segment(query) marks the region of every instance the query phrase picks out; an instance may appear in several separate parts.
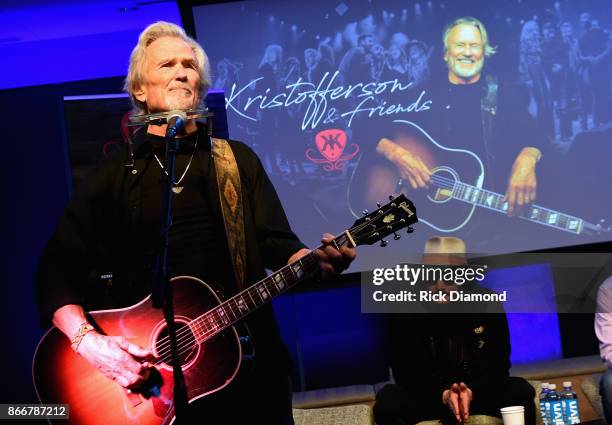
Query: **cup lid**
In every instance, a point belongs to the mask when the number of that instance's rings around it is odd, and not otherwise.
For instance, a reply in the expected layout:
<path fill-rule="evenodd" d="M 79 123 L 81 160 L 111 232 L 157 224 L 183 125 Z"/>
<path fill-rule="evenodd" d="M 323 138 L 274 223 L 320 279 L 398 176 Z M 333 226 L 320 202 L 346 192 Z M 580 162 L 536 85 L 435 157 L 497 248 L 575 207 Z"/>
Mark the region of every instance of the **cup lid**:
<path fill-rule="evenodd" d="M 510 406 L 502 408 L 499 410 L 506 413 L 513 412 L 524 411 L 524 406 Z"/>

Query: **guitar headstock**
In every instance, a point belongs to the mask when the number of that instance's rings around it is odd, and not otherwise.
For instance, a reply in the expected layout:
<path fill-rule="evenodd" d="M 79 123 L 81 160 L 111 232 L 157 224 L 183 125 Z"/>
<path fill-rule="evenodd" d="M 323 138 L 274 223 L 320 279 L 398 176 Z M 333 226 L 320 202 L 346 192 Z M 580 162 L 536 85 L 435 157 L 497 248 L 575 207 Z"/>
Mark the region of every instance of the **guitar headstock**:
<path fill-rule="evenodd" d="M 607 224 L 605 220 L 601 219 L 597 224 L 593 224 L 585 221 L 583 223 L 583 233 L 593 236 L 598 236 L 604 233 L 612 232 L 611 226 Z"/>
<path fill-rule="evenodd" d="M 406 198 L 404 193 L 396 197 L 390 196 L 390 201 L 382 207 L 379 203 L 377 209 L 372 212 L 364 211 L 364 217 L 355 221 L 352 227 L 348 230 L 354 240 L 356 245 L 370 245 L 380 240 L 382 246 L 386 246 L 387 242 L 382 238 L 394 233 L 394 240 L 401 239 L 397 231 L 407 227 L 407 232 L 411 234 L 413 230 L 410 226 L 418 221 L 415 208 L 412 202 Z"/>

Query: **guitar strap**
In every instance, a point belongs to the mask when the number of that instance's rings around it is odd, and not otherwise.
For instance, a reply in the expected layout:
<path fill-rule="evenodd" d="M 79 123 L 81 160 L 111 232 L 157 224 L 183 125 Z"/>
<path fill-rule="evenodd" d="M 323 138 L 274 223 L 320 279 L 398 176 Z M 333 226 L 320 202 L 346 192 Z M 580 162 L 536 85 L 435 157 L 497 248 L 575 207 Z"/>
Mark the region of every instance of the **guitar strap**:
<path fill-rule="evenodd" d="M 227 140 L 223 139 L 212 138 L 212 154 L 214 159 L 219 197 L 226 234 L 236 282 L 240 291 L 245 287 L 246 247 L 241 184 L 239 172 L 236 160 L 232 150 Z"/>
<path fill-rule="evenodd" d="M 491 171 L 490 160 L 491 162 L 491 148 L 493 141 L 493 135 L 494 123 L 497 111 L 498 97 L 498 82 L 497 77 L 490 75 L 486 75 L 484 92 L 481 101 L 481 114 L 485 152 L 488 171 Z"/>

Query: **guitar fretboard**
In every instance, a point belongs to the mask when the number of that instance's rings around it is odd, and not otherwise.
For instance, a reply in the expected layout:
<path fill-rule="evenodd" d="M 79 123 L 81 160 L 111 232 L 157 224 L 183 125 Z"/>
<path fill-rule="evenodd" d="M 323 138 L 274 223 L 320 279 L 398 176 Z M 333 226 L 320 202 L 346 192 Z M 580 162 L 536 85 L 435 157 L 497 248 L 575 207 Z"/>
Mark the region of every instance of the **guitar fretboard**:
<path fill-rule="evenodd" d="M 498 193 L 483 189 L 478 188 L 472 185 L 457 181 L 452 188 L 452 197 L 463 202 L 493 210 L 504 214 L 508 214 L 508 203 L 503 200 L 504 196 Z M 523 214 L 518 217 L 568 232 L 576 234 L 580 234 L 583 229 L 583 220 L 576 217 L 536 205 L 532 205 Z"/>
<path fill-rule="evenodd" d="M 199 343 L 204 342 L 235 323 L 276 296 L 284 292 L 305 278 L 316 272 L 318 268 L 318 260 L 312 251 L 296 261 L 283 267 L 279 270 L 239 293 L 191 322 L 190 326 L 195 337 Z M 330 242 L 337 248 L 344 245 L 353 244 L 349 232 L 347 231 Z"/>

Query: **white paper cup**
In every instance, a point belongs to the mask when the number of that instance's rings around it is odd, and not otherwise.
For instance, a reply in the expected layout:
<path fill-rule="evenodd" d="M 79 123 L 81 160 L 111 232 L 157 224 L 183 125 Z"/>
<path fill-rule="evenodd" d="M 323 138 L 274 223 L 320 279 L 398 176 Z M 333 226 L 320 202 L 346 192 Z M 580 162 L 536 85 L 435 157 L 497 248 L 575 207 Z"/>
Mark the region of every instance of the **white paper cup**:
<path fill-rule="evenodd" d="M 505 407 L 500 409 L 504 425 L 524 425 L 524 406 L 511 406 Z"/>

